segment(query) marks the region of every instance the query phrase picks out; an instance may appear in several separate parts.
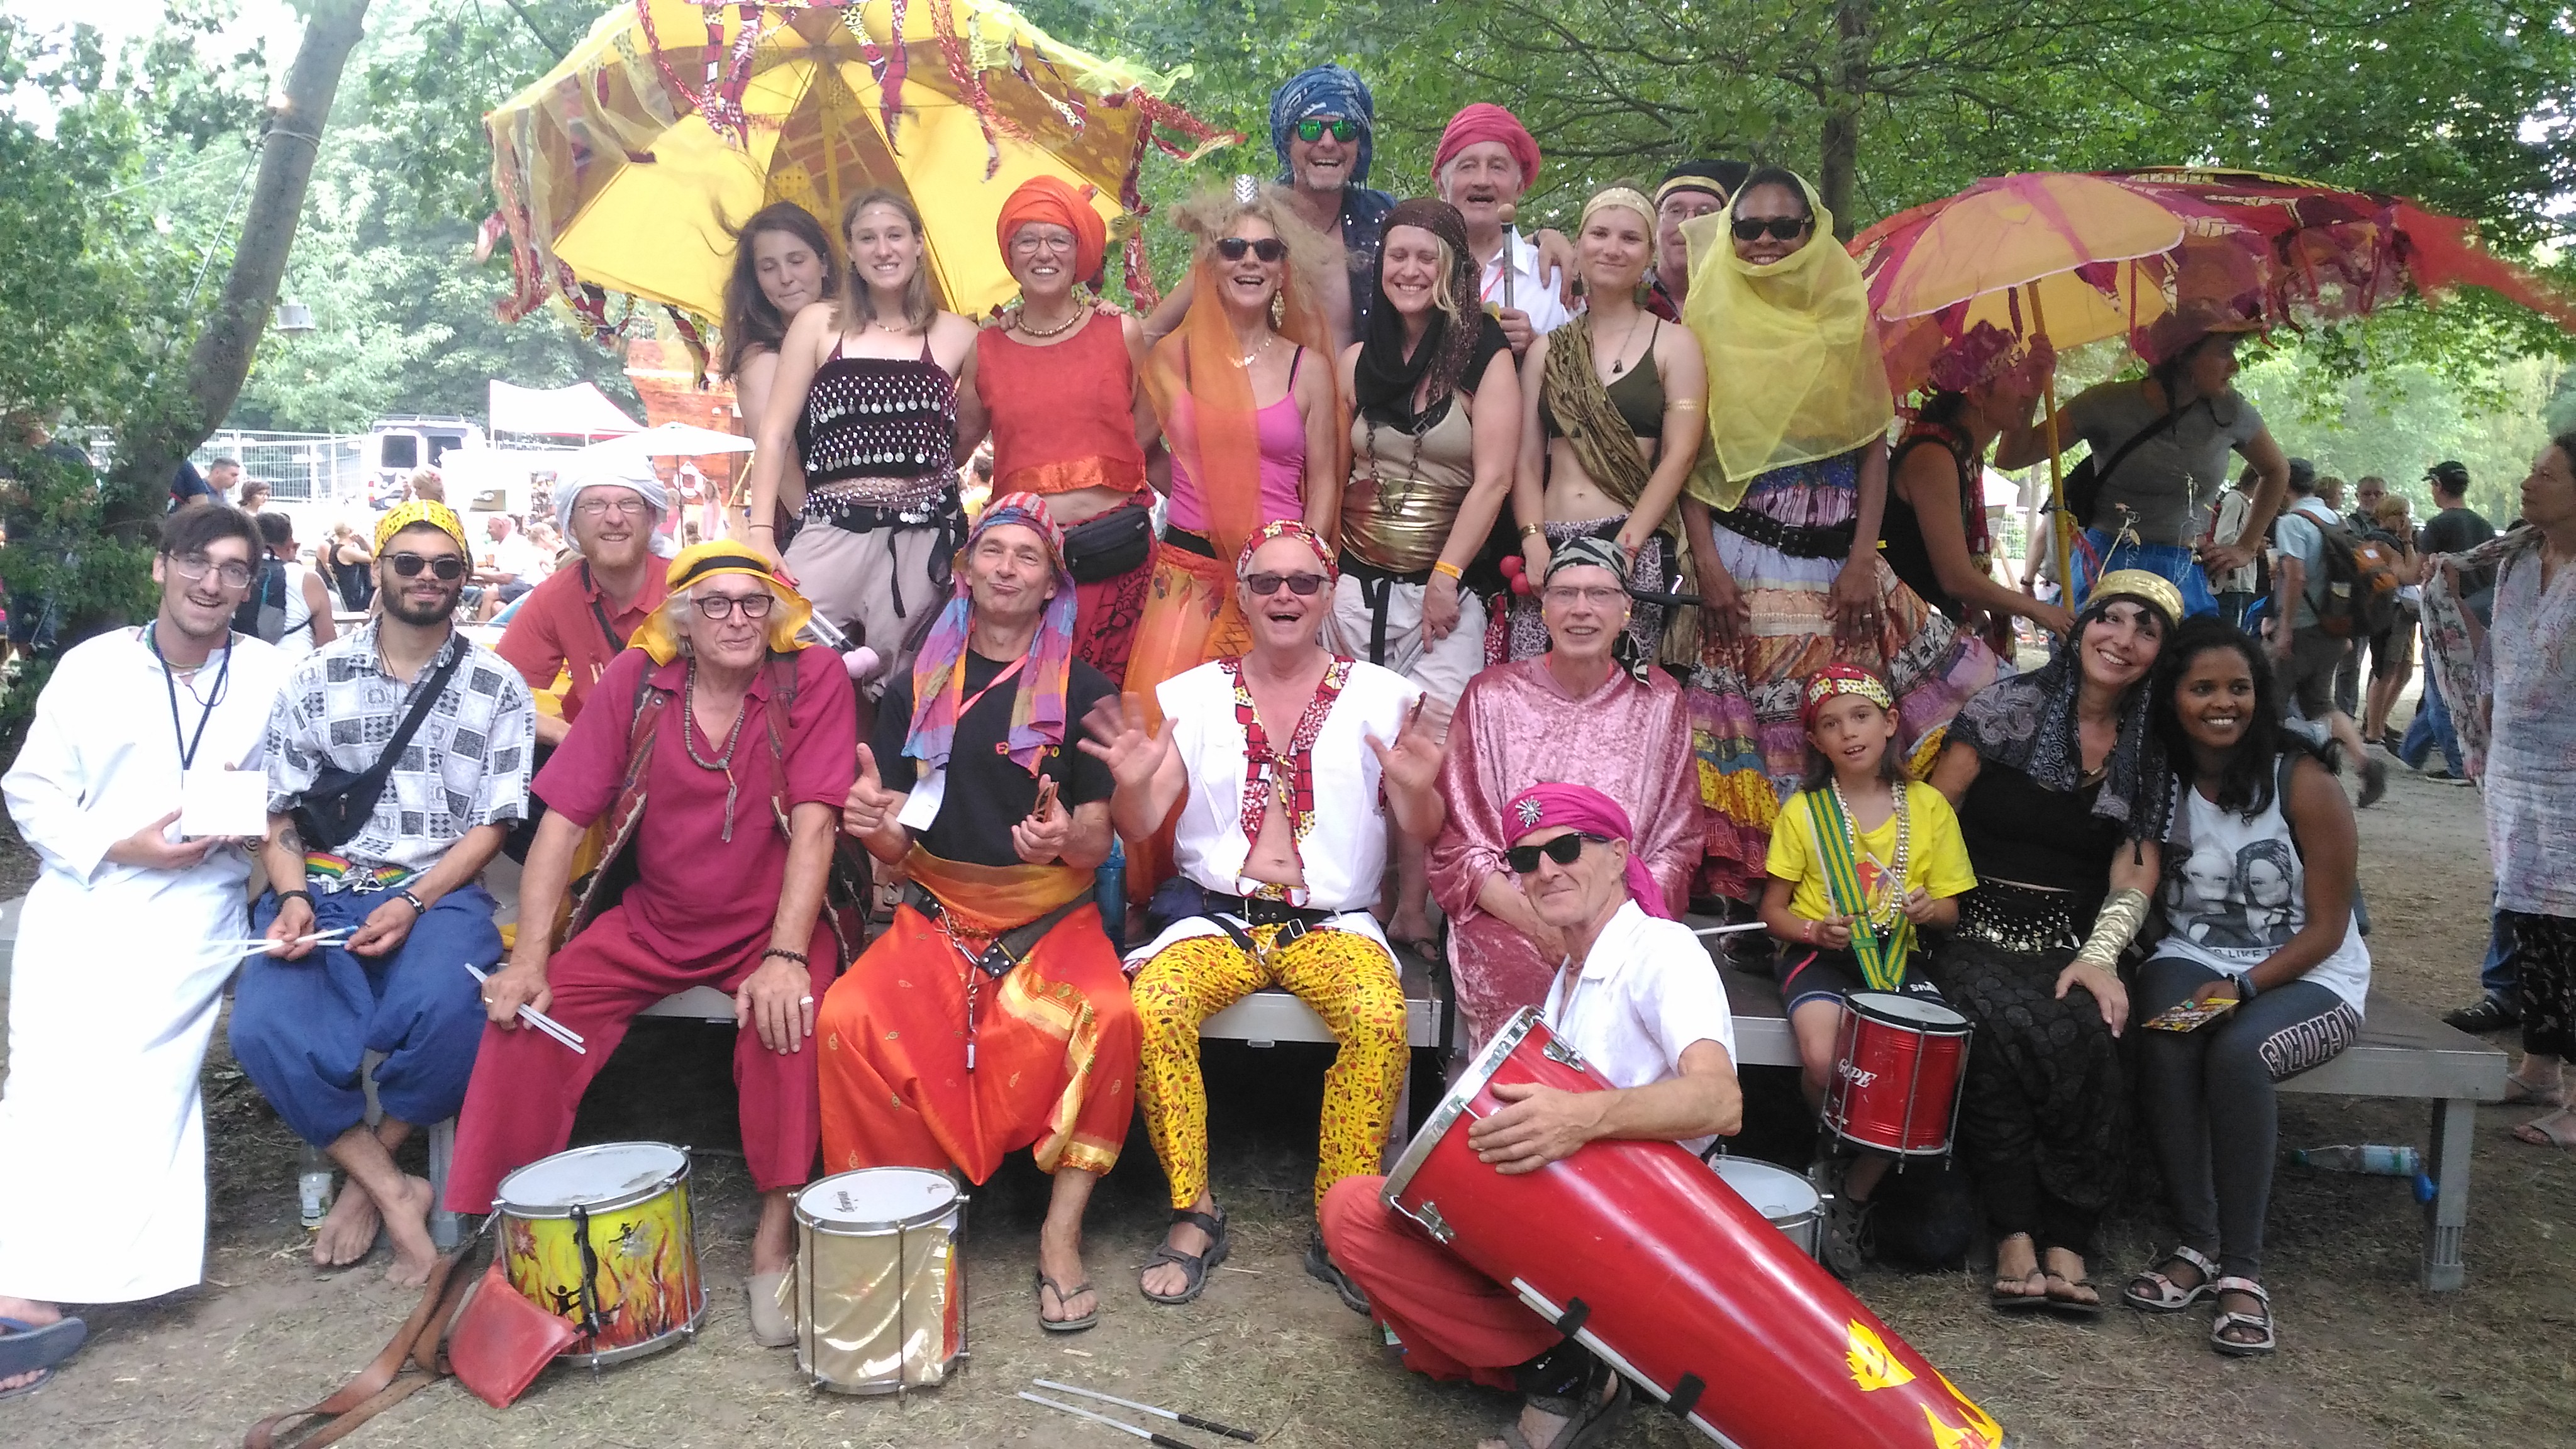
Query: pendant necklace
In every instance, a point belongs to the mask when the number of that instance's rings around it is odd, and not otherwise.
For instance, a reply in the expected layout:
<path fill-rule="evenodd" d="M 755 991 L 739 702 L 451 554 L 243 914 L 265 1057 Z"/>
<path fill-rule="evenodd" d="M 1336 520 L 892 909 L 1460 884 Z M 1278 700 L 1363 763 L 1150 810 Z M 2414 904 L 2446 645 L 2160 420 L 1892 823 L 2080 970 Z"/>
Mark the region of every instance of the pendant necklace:
<path fill-rule="evenodd" d="M 1874 936 L 1893 930 L 1900 913 L 1910 853 L 1910 822 L 1902 783 L 1891 784 L 1892 812 L 1897 824 L 1894 860 L 1881 870 L 1894 876 L 1894 885 L 1886 894 L 1885 908 L 1866 896 L 1858 903 L 1860 919 L 1855 930 Z M 1865 856 L 1854 817 L 1836 779 L 1830 784 L 1846 844 L 1856 868 Z"/>
<path fill-rule="evenodd" d="M 1644 314 L 1641 308 L 1638 318 L 1632 320 L 1628 329 L 1623 335 L 1619 348 L 1615 353 L 1611 367 L 1611 373 L 1614 378 L 1623 373 L 1627 366 L 1624 356 L 1626 347 L 1633 339 L 1635 331 Z"/>
<path fill-rule="evenodd" d="M 720 756 L 712 761 L 702 757 L 696 748 L 694 702 L 695 664 L 692 660 L 684 686 L 684 745 L 692 762 L 706 771 L 723 773 L 727 780 L 727 793 L 720 841 L 730 843 L 739 785 L 731 765 L 749 712 L 747 695 L 740 706 Z"/>

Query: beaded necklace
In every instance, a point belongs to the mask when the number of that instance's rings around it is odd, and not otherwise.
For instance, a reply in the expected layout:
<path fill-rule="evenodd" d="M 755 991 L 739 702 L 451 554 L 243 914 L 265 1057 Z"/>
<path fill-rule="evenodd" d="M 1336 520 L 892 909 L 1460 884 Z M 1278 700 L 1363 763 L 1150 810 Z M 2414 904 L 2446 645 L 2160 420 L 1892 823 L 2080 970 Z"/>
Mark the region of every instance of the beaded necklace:
<path fill-rule="evenodd" d="M 1884 869 L 1893 876 L 1893 886 L 1885 893 L 1883 908 L 1880 900 L 1865 896 L 1858 904 L 1858 918 L 1853 929 L 1873 936 L 1893 930 L 1901 912 L 1910 855 L 1910 816 L 1906 807 L 1905 786 L 1901 782 L 1890 785 L 1893 816 L 1897 824 L 1894 858 Z M 1865 856 L 1854 816 L 1836 780 L 1829 783 L 1846 846 L 1855 864 Z"/>
<path fill-rule="evenodd" d="M 723 773 L 727 781 L 727 793 L 720 841 L 730 843 L 739 783 L 733 771 L 733 761 L 749 712 L 749 698 L 747 693 L 740 706 L 719 758 L 712 761 L 702 757 L 696 748 L 697 723 L 694 708 L 694 687 L 698 668 L 693 658 L 690 663 L 684 684 L 684 746 L 691 761 L 704 770 Z"/>

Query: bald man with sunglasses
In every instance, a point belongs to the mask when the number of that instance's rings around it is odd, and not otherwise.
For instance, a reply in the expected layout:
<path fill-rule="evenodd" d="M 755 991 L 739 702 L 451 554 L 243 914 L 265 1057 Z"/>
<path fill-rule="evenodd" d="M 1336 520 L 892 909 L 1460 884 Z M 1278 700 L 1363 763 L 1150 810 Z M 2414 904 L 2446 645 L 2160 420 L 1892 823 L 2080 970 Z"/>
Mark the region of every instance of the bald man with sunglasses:
<path fill-rule="evenodd" d="M 1140 699 L 1096 708 L 1084 748 L 1108 763 L 1115 783 L 1110 812 L 1122 835 L 1143 840 L 1172 820 L 1178 877 L 1158 891 L 1149 910 L 1159 934 L 1127 959 L 1144 1039 L 1137 1081 L 1149 1134 L 1172 1188 L 1173 1225 L 1139 1280 L 1144 1295 L 1161 1304 L 1189 1303 L 1230 1250 L 1229 1226 L 1209 1187 L 1205 1090 L 1198 1064 L 1199 1024 L 1256 989 L 1277 984 L 1300 996 L 1330 1027 L 1340 1048 L 1327 1077 L 1315 1191 L 1379 1163 L 1407 1062 L 1407 1003 L 1374 907 L 1389 857 L 1390 827 L 1427 842 L 1444 818 L 1436 787 L 1449 710 L 1392 670 L 1332 654 L 1317 641 L 1335 579 L 1329 546 L 1302 523 L 1280 521 L 1255 532 L 1236 561 L 1239 601 L 1254 640 L 1249 654 L 1197 666 L 1158 687 L 1163 727 L 1146 734 Z M 1306 1266 L 1359 1312 L 1367 1299 L 1332 1263 L 1316 1236 Z"/>

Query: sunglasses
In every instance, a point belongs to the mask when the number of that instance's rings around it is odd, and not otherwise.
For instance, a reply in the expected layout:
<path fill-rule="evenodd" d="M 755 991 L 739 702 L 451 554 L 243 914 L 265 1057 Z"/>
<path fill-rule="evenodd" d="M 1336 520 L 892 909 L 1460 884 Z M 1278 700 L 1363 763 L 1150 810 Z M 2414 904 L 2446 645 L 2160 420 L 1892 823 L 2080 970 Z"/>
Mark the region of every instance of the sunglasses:
<path fill-rule="evenodd" d="M 1607 844 L 1608 837 L 1575 831 L 1538 845 L 1515 845 L 1506 850 L 1508 866 L 1518 875 L 1530 875 L 1538 870 L 1542 855 L 1561 866 L 1571 866 L 1578 858 L 1586 843 Z"/>
<path fill-rule="evenodd" d="M 461 557 L 453 554 L 431 558 L 407 551 L 390 554 L 385 558 L 398 576 L 405 578 L 417 577 L 426 567 L 439 581 L 452 582 L 462 578 L 466 570 L 466 561 Z"/>
<path fill-rule="evenodd" d="M 1365 125 L 1354 118 L 1308 118 L 1296 122 L 1295 133 L 1300 140 L 1310 143 L 1320 140 L 1328 130 L 1336 141 L 1352 142 L 1367 132 Z"/>
<path fill-rule="evenodd" d="M 1733 222 L 1732 229 L 1735 239 L 1743 241 L 1754 241 L 1767 233 L 1773 240 L 1786 241 L 1794 240 L 1809 230 L 1813 223 L 1813 218 L 1739 218 Z"/>
<path fill-rule="evenodd" d="M 1283 585 L 1298 597 L 1311 597 L 1324 587 L 1326 580 L 1323 574 L 1302 572 L 1287 574 L 1272 572 L 1263 572 L 1244 576 L 1243 583 L 1256 596 L 1265 597 L 1276 594 Z"/>
<path fill-rule="evenodd" d="M 1264 263 L 1277 263 L 1285 258 L 1287 251 L 1285 243 L 1276 238 L 1251 239 L 1229 236 L 1218 240 L 1215 244 L 1216 251 L 1226 261 L 1240 261 L 1248 252 Z"/>

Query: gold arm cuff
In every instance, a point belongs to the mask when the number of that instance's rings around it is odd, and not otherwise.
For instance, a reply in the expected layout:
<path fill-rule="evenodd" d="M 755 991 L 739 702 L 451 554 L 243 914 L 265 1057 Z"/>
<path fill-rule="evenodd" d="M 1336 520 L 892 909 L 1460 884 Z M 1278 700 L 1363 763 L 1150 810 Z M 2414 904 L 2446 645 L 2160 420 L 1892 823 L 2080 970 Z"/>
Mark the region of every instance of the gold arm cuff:
<path fill-rule="evenodd" d="M 1540 524 L 1532 523 L 1522 523 L 1519 527 L 1519 536 L 1524 539 L 1532 537 L 1544 537 L 1544 529 Z"/>
<path fill-rule="evenodd" d="M 1668 400 L 1663 410 L 1668 413 L 1675 412 L 1686 412 L 1703 413 L 1707 410 L 1705 400 L 1684 398 Z"/>
<path fill-rule="evenodd" d="M 2087 939 L 2074 958 L 2076 963 L 2095 966 L 2105 970 L 2115 970 L 2121 954 L 2145 923 L 2150 903 L 2144 892 L 2132 887 L 2116 890 L 2104 901 Z"/>

